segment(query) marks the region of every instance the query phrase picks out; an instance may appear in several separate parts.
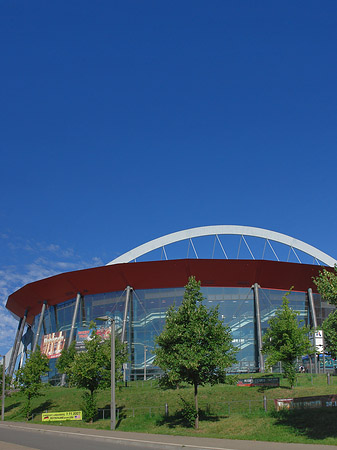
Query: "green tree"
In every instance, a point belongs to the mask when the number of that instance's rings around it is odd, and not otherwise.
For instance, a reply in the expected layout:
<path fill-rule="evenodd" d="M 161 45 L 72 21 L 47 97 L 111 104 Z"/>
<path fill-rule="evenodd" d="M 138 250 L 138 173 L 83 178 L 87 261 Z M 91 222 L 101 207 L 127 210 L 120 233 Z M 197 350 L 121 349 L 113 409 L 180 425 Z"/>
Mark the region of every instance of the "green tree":
<path fill-rule="evenodd" d="M 83 411 L 84 419 L 92 422 L 97 411 L 95 395 L 97 390 L 109 387 L 111 380 L 111 341 L 102 339 L 96 332 L 96 326 L 92 322 L 91 327 L 93 331 L 91 339 L 85 342 L 86 351 L 81 352 L 76 354 L 73 361 L 68 368 L 70 381 L 76 387 L 89 390 L 90 394 L 86 392 L 83 395 L 84 406 Z M 115 343 L 115 350 L 116 380 L 121 377 L 121 368 L 123 363 L 127 361 L 127 354 L 125 345 L 121 343 L 117 337 Z"/>
<path fill-rule="evenodd" d="M 16 374 L 16 379 L 20 389 L 26 397 L 25 412 L 28 421 L 31 414 L 31 399 L 40 395 L 41 395 L 41 389 L 43 385 L 41 379 L 42 376 L 46 375 L 49 370 L 49 362 L 47 356 L 41 353 L 38 345 L 36 350 L 28 355 L 28 357 L 23 368 L 19 369 Z"/>
<path fill-rule="evenodd" d="M 167 379 L 173 383 L 186 382 L 194 386 L 195 416 L 195 427 L 197 430 L 199 423 L 198 396 L 198 386 L 207 383 L 213 383 L 223 376 L 225 369 L 235 362 L 235 350 L 229 330 L 218 317 L 218 308 L 208 310 L 202 303 L 204 299 L 200 289 L 200 283 L 192 276 L 188 281 L 181 306 L 177 309 L 173 306 L 167 311 L 165 327 L 160 335 L 156 337 L 155 362 L 164 372 Z"/>
<path fill-rule="evenodd" d="M 303 320 L 298 321 L 299 312 L 293 310 L 289 305 L 288 293 L 283 296 L 282 306 L 278 308 L 273 318 L 268 322 L 269 327 L 263 337 L 263 345 L 262 352 L 267 355 L 266 362 L 267 367 L 271 367 L 281 361 L 285 375 L 292 389 L 296 378 L 296 358 L 312 352 L 312 350 L 308 335 L 310 329 L 305 326 L 301 326 Z"/>
<path fill-rule="evenodd" d="M 331 272 L 325 269 L 322 270 L 317 277 L 313 277 L 313 281 L 317 287 L 318 291 L 322 297 L 324 299 L 330 303 L 337 306 L 337 264 L 334 267 L 334 272 Z"/>
<path fill-rule="evenodd" d="M 324 321 L 322 325 L 323 332 L 324 338 L 324 342 L 325 350 L 330 353 L 333 358 L 337 358 L 337 310 L 331 313 Z"/>
<path fill-rule="evenodd" d="M 317 277 L 313 277 L 313 281 L 316 285 L 319 293 L 323 299 L 327 301 L 331 304 L 337 306 L 337 264 L 334 267 L 334 272 L 331 272 L 325 269 L 322 270 Z M 324 342 L 325 348 L 333 357 L 337 357 L 337 310 L 329 314 L 329 315 L 322 324 L 322 328 L 324 333 Z"/>
<path fill-rule="evenodd" d="M 61 354 L 56 363 L 56 368 L 59 373 L 69 375 L 71 368 L 71 366 L 74 360 L 76 353 L 75 345 L 76 347 L 76 342 L 75 340 L 70 344 L 69 348 L 63 348 Z"/>

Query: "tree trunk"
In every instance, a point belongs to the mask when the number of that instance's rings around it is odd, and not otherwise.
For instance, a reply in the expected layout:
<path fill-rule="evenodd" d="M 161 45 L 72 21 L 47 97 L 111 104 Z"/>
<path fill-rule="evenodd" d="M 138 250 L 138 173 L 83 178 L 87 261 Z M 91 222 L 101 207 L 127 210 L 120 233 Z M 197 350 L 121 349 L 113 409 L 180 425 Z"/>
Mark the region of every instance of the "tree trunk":
<path fill-rule="evenodd" d="M 196 412 L 195 423 L 195 429 L 198 429 L 199 425 L 199 418 L 198 401 L 198 384 L 196 383 L 194 383 L 194 392 L 195 408 Z"/>

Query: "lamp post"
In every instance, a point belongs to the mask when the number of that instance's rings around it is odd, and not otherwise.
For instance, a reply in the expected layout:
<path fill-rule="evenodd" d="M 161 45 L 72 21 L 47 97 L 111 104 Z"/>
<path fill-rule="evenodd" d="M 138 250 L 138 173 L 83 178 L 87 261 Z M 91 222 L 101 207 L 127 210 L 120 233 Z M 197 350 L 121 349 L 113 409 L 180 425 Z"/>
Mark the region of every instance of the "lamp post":
<path fill-rule="evenodd" d="M 116 408 L 115 399 L 115 321 L 114 317 L 109 316 L 97 317 L 96 320 L 100 320 L 110 322 L 111 330 L 110 339 L 111 337 L 111 399 L 110 403 L 111 413 L 110 429 L 115 431 L 116 425 L 116 416 L 115 412 Z"/>
<path fill-rule="evenodd" d="M 147 351 L 147 347 L 148 346 L 144 345 L 144 380 L 145 382 L 147 378 L 146 374 L 147 375 L 146 369 L 147 371 L 146 365 Z"/>
<path fill-rule="evenodd" d="M 2 375 L 2 406 L 1 417 L 1 421 L 4 422 L 5 418 L 4 419 L 5 405 L 5 355 L 2 355 L 3 360 L 2 361 L 3 366 Z"/>
<path fill-rule="evenodd" d="M 111 424 L 110 426 L 111 430 L 115 430 L 116 426 L 115 404 L 115 322 L 114 318 L 111 318 Z"/>

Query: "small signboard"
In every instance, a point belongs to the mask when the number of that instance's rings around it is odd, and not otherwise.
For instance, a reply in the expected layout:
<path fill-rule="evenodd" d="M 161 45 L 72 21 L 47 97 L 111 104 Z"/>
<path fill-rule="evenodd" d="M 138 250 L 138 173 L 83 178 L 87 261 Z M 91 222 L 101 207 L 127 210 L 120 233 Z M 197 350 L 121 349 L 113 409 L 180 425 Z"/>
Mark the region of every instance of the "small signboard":
<path fill-rule="evenodd" d="M 323 330 L 317 330 L 309 334 L 309 338 L 311 345 L 315 348 L 317 353 L 323 353 L 324 351 L 324 339 Z"/>
<path fill-rule="evenodd" d="M 295 398 L 275 399 L 274 401 L 277 412 L 282 409 L 302 409 L 330 407 L 337 407 L 337 395 L 325 395 L 321 396 L 315 396 Z"/>
<path fill-rule="evenodd" d="M 68 411 L 64 412 L 44 413 L 42 413 L 42 421 L 55 421 L 76 420 L 82 420 L 82 411 Z"/>
<path fill-rule="evenodd" d="M 276 377 L 274 378 L 266 377 L 262 377 L 264 378 L 252 378 L 240 379 L 237 384 L 238 386 L 242 386 L 257 387 L 255 386 L 264 387 L 279 387 L 280 381 L 280 379 Z"/>

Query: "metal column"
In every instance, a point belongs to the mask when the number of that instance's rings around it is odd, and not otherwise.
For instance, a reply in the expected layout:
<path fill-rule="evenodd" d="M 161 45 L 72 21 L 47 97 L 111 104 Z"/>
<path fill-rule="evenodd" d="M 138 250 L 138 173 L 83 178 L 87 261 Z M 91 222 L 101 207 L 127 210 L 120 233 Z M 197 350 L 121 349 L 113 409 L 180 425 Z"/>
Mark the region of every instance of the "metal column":
<path fill-rule="evenodd" d="M 22 320 L 15 344 L 13 348 L 13 360 L 11 357 L 11 365 L 9 368 L 9 372 L 10 380 L 12 380 L 13 375 L 18 354 L 22 337 L 28 313 L 28 309 L 26 309 L 24 316 Z"/>
<path fill-rule="evenodd" d="M 312 290 L 311 288 L 308 289 L 308 293 L 309 307 L 311 316 L 314 329 L 313 335 L 314 345 L 315 350 L 314 357 L 315 364 L 314 365 L 315 369 L 315 373 L 317 373 L 317 359 L 316 346 L 316 342 L 315 331 L 317 327 L 317 320 L 316 315 Z M 318 366 L 319 368 L 319 363 Z"/>
<path fill-rule="evenodd" d="M 16 334 L 13 346 L 12 345 L 12 349 L 8 366 L 8 375 L 10 372 L 14 356 L 15 349 L 21 327 L 21 326 L 23 319 L 24 318 L 20 318 Z"/>
<path fill-rule="evenodd" d="M 67 349 L 71 345 L 73 338 L 76 321 L 78 313 L 79 306 L 81 298 L 81 294 L 79 293 L 78 292 L 76 299 L 73 316 L 72 319 L 72 323 L 69 337 Z"/>
<path fill-rule="evenodd" d="M 42 325 L 47 302 L 45 301 L 44 300 L 42 307 L 39 320 L 36 334 L 32 350 L 32 352 L 35 352 L 38 342 Z"/>
<path fill-rule="evenodd" d="M 78 313 L 79 306 L 81 298 L 82 297 L 80 293 L 78 293 L 76 298 L 73 315 L 72 320 L 71 328 L 69 337 L 68 342 L 67 349 L 71 344 L 73 339 L 75 326 Z M 61 379 L 61 386 L 63 386 L 65 385 L 66 375 L 67 374 L 63 373 Z"/>
<path fill-rule="evenodd" d="M 6 359 L 4 354 L 2 358 L 3 358 L 2 362 L 3 366 L 2 375 L 2 405 L 1 416 L 1 420 L 3 421 L 5 420 L 4 416 L 5 418 L 5 368 L 6 362 L 5 364 Z"/>
<path fill-rule="evenodd" d="M 317 328 L 317 321 L 315 309 L 314 304 L 314 302 L 312 290 L 310 287 L 308 290 L 308 294 L 309 306 L 311 315 L 314 328 Z"/>
<path fill-rule="evenodd" d="M 264 361 L 262 353 L 262 340 L 261 321 L 260 314 L 259 293 L 259 286 L 256 282 L 253 287 L 254 289 L 254 305 L 256 325 L 257 336 L 258 356 L 260 372 L 264 372 L 265 368 L 264 367 Z"/>
<path fill-rule="evenodd" d="M 126 332 L 125 334 L 126 328 L 127 316 L 129 301 L 130 303 L 130 299 L 133 288 L 129 286 L 127 286 L 126 291 L 126 296 L 124 312 L 123 322 L 121 340 L 123 344 L 125 342 L 125 338 Z"/>

